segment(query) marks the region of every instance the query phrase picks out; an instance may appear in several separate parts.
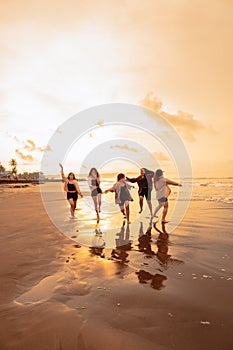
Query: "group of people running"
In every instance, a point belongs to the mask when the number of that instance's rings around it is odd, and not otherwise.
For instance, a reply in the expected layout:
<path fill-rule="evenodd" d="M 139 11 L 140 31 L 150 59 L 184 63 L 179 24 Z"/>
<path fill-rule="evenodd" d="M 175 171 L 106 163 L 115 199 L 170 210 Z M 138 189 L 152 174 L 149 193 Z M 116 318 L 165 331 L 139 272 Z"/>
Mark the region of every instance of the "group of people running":
<path fill-rule="evenodd" d="M 140 168 L 140 175 L 135 178 L 126 177 L 123 173 L 118 173 L 116 183 L 110 188 L 103 192 L 100 186 L 100 176 L 96 168 L 91 168 L 88 177 L 88 184 L 91 192 L 91 196 L 93 200 L 95 209 L 97 216 L 97 223 L 100 219 L 99 213 L 101 212 L 101 198 L 103 193 L 114 192 L 115 194 L 115 203 L 119 205 L 120 210 L 127 221 L 127 223 L 130 223 L 130 211 L 129 204 L 133 199 L 130 193 L 130 189 L 135 187 L 129 183 L 138 183 L 139 206 L 140 208 L 139 213 L 143 212 L 143 201 L 145 196 L 151 216 L 151 219 L 157 218 L 157 214 L 161 207 L 163 207 L 162 219 L 162 223 L 167 223 L 166 218 L 168 207 L 168 197 L 172 191 L 168 185 L 183 186 L 179 183 L 171 180 L 164 177 L 162 169 L 158 169 L 154 172 L 145 168 Z M 64 190 L 67 194 L 67 200 L 69 201 L 71 216 L 74 217 L 78 196 L 83 197 L 77 180 L 74 173 L 70 172 L 67 177 L 65 176 L 62 164 L 59 163 L 61 170 L 61 174 L 64 184 Z M 151 199 L 151 194 L 153 187 L 153 183 L 156 193 L 156 199 L 158 200 L 158 204 L 153 214 Z"/>

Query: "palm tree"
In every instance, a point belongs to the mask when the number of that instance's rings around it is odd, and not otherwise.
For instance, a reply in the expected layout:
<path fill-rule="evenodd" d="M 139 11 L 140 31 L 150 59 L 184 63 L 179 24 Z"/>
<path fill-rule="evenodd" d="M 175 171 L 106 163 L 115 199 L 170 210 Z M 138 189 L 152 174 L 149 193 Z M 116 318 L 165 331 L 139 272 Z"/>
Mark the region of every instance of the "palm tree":
<path fill-rule="evenodd" d="M 11 165 L 11 170 L 12 174 L 15 174 L 16 175 L 18 171 L 17 168 L 18 163 L 17 163 L 16 159 L 12 158 L 9 162 L 10 167 Z"/>
<path fill-rule="evenodd" d="M 5 173 L 6 169 L 0 162 L 0 173 Z"/>

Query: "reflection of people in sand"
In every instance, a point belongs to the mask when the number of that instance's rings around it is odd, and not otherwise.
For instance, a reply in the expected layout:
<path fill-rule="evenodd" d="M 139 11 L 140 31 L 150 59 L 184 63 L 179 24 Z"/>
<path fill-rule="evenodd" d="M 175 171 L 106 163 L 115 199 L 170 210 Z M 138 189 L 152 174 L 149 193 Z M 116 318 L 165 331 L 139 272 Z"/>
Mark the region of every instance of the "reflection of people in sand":
<path fill-rule="evenodd" d="M 74 212 L 76 208 L 77 198 L 78 200 L 78 193 L 81 197 L 82 198 L 83 196 L 80 190 L 77 179 L 75 177 L 74 173 L 70 172 L 67 177 L 64 174 L 63 167 L 59 162 L 59 164 L 61 168 L 61 175 L 64 182 L 64 190 L 67 194 L 67 199 L 70 205 L 70 208 L 71 216 L 74 217 Z"/>
<path fill-rule="evenodd" d="M 93 200 L 95 208 L 97 215 L 97 223 L 99 220 L 99 213 L 101 210 L 101 199 L 102 191 L 100 187 L 100 177 L 98 172 L 96 168 L 91 168 L 91 169 L 88 176 L 88 184 L 90 188 L 91 192 L 91 196 Z"/>
<path fill-rule="evenodd" d="M 153 275 L 150 273 L 144 270 L 139 270 L 139 271 L 135 273 L 138 275 L 139 282 L 147 284 L 146 283 L 151 280 L 151 287 L 157 290 L 159 290 L 165 287 L 163 284 L 163 281 L 167 280 L 167 277 L 163 275 L 157 273 Z"/>
<path fill-rule="evenodd" d="M 139 232 L 139 236 L 138 240 L 139 244 L 138 245 L 139 251 L 144 253 L 147 254 L 148 257 L 150 257 L 155 254 L 151 247 L 151 232 L 152 226 L 151 221 L 147 229 L 145 234 L 144 235 L 143 228 L 143 224 L 144 223 L 140 222 Z"/>
<path fill-rule="evenodd" d="M 127 222 L 130 223 L 129 218 L 130 215 L 129 202 L 133 200 L 129 191 L 130 188 L 133 187 L 126 183 L 125 175 L 121 173 L 117 175 L 117 183 L 114 184 L 112 188 L 106 189 L 104 193 L 113 192 L 115 192 L 115 203 L 119 205 L 121 211 L 124 216 L 126 215 Z"/>
<path fill-rule="evenodd" d="M 138 188 L 139 202 L 140 209 L 139 213 L 143 212 L 143 199 L 145 195 L 150 212 L 151 216 L 152 216 L 152 211 L 151 196 L 151 192 L 153 188 L 152 177 L 153 179 L 154 173 L 154 172 L 149 170 L 145 168 L 141 168 L 140 171 L 140 175 L 136 178 L 130 178 L 126 177 L 126 180 L 131 182 L 133 183 L 137 182 L 139 189 Z"/>
<path fill-rule="evenodd" d="M 162 224 L 162 231 L 157 228 L 156 223 L 154 223 L 154 227 L 157 232 L 159 232 L 159 235 L 157 240 L 156 243 L 158 250 L 156 254 L 157 257 L 160 263 L 160 265 L 166 269 L 167 268 L 169 263 L 174 264 L 181 264 L 185 263 L 181 260 L 171 258 L 171 254 L 170 256 L 168 253 L 169 235 L 166 230 L 165 225 L 166 224 Z"/>
<path fill-rule="evenodd" d="M 183 186 L 181 184 L 168 179 L 163 177 L 163 172 L 161 169 L 157 169 L 154 175 L 154 185 L 156 192 L 156 197 L 159 203 L 154 212 L 154 217 L 158 217 L 156 215 L 162 206 L 163 208 L 162 219 L 162 223 L 167 223 L 166 218 L 167 213 L 168 209 L 168 196 L 170 195 L 171 191 L 168 185 L 181 186 Z"/>
<path fill-rule="evenodd" d="M 102 238 L 102 233 L 99 227 L 97 226 L 95 229 L 95 236 L 92 242 L 92 244 L 89 248 L 90 251 L 92 255 L 100 256 L 101 258 L 105 258 L 105 254 L 103 252 L 105 245 L 105 243 Z"/>
<path fill-rule="evenodd" d="M 128 223 L 125 227 L 125 221 L 124 221 L 120 231 L 121 232 L 117 233 L 118 238 L 116 238 L 116 248 L 112 250 L 111 255 L 111 257 L 120 261 L 124 263 L 124 262 L 128 262 L 128 260 L 126 260 L 128 256 L 128 254 L 129 253 L 125 252 L 131 250 L 131 240 L 129 239 L 130 235 L 130 227 Z"/>

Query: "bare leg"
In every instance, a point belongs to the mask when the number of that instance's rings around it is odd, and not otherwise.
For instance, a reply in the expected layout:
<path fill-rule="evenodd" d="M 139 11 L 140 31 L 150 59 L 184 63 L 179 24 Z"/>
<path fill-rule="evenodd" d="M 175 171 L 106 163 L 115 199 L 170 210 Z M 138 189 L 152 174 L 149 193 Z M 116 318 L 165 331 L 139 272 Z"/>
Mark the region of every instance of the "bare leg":
<path fill-rule="evenodd" d="M 74 200 L 74 211 L 76 208 L 77 202 L 78 201 Z"/>
<path fill-rule="evenodd" d="M 151 200 L 147 200 L 147 202 L 150 212 L 151 217 L 152 215 L 152 205 Z"/>
<path fill-rule="evenodd" d="M 143 196 L 139 196 L 139 203 L 140 209 L 139 213 L 141 213 L 143 210 Z"/>
<path fill-rule="evenodd" d="M 162 216 L 162 222 L 164 223 L 167 221 L 165 219 L 167 214 L 168 208 L 168 202 L 165 202 Z"/>
<path fill-rule="evenodd" d="M 98 196 L 98 209 L 100 213 L 101 210 L 101 200 L 102 194 L 100 193 L 99 192 L 97 198 Z"/>
<path fill-rule="evenodd" d="M 92 198 L 93 198 L 94 205 L 97 216 L 97 224 L 99 221 L 99 211 L 98 204 L 98 200 L 97 196 L 93 196 Z"/>
<path fill-rule="evenodd" d="M 74 205 L 74 201 L 71 197 L 68 201 L 69 201 L 70 207 L 71 216 L 74 216 L 74 212 L 75 208 Z"/>
<path fill-rule="evenodd" d="M 120 210 L 124 216 L 126 215 L 125 212 L 124 205 L 122 206 L 120 206 Z"/>
<path fill-rule="evenodd" d="M 129 219 L 130 211 L 129 207 L 129 203 L 127 200 L 125 203 L 126 215 L 127 223 L 130 223 Z"/>
<path fill-rule="evenodd" d="M 94 207 L 97 212 L 98 208 L 97 196 L 93 196 L 92 198 L 94 203 Z"/>
<path fill-rule="evenodd" d="M 97 218 L 97 222 L 98 224 L 100 219 L 99 216 L 99 212 L 100 211 L 96 210 Z"/>
<path fill-rule="evenodd" d="M 154 215 L 153 216 L 155 217 L 157 213 L 162 206 L 164 206 L 164 203 L 163 202 L 159 202 L 159 203 L 154 212 Z"/>

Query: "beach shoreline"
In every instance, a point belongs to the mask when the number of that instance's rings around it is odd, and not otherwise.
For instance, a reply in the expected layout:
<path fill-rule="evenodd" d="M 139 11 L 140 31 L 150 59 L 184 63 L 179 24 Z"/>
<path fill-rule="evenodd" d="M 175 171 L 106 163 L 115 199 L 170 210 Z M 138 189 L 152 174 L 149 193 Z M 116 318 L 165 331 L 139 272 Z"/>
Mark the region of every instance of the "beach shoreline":
<path fill-rule="evenodd" d="M 1 254 L 0 275 L 1 279 L 0 336 L 0 348 L 16 350 L 39 349 L 102 349 L 110 346 L 114 350 L 122 346 L 126 349 L 167 349 L 192 350 L 196 349 L 229 350 L 232 345 L 231 329 L 232 275 L 232 243 L 231 239 L 232 217 L 232 204 L 193 201 L 180 225 L 167 237 L 152 228 L 150 241 L 146 240 L 145 228 L 148 221 L 142 216 L 143 229 L 142 236 L 145 240 L 131 242 L 131 247 L 101 248 L 83 246 L 63 235 L 53 224 L 47 215 L 40 197 L 39 186 L 30 186 L 26 188 L 12 188 L 0 186 L 1 232 L 0 242 Z M 160 221 L 156 226 L 161 232 L 162 228 Z"/>

